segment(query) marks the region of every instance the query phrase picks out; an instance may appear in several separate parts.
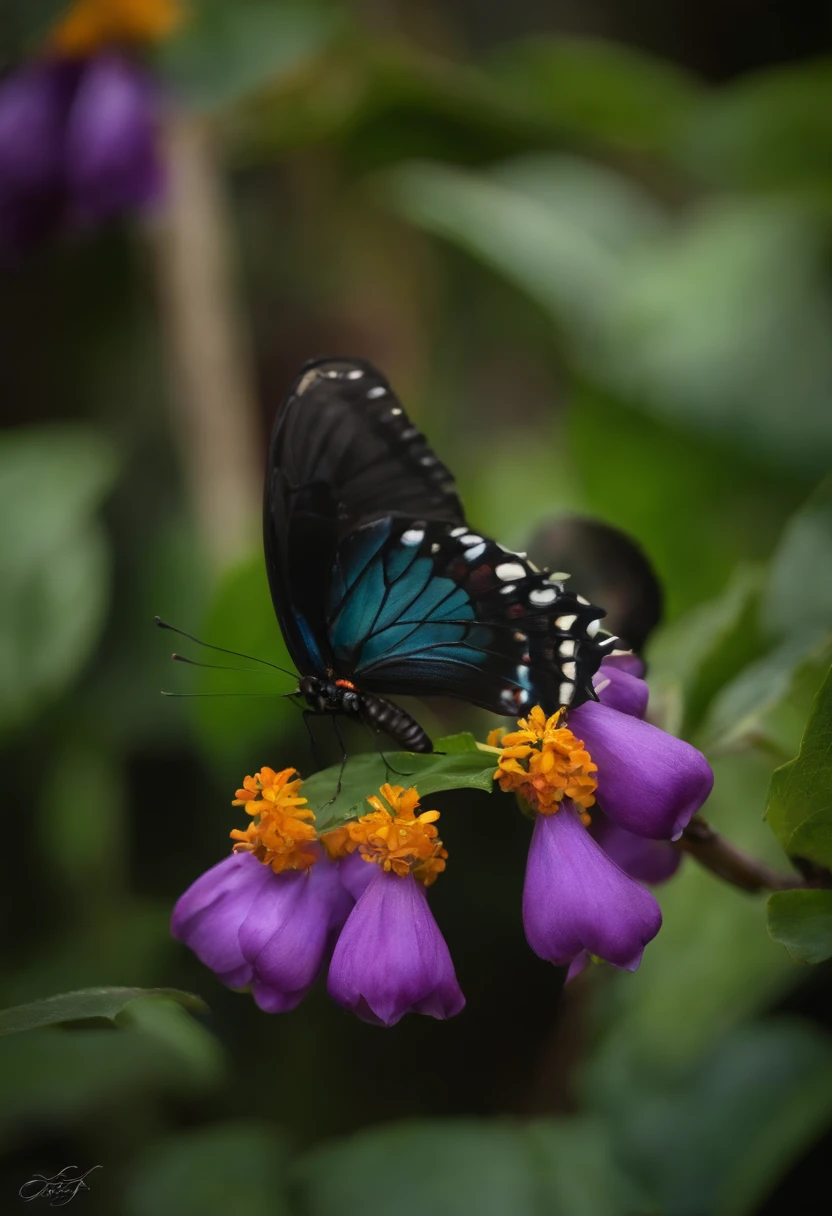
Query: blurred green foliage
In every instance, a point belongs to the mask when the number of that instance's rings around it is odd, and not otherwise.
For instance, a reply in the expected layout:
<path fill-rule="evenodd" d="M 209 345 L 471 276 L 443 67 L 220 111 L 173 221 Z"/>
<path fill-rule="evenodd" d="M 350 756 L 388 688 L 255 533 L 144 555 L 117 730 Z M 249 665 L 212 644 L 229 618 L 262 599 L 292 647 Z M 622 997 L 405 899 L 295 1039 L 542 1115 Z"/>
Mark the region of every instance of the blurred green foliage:
<path fill-rule="evenodd" d="M 315 992 L 295 1013 L 271 1018 L 222 986 L 167 936 L 174 899 L 227 849 L 234 786 L 263 764 L 311 767 L 287 675 L 226 656 L 215 661 L 252 671 L 169 670 L 154 612 L 217 645 L 288 667 L 258 551 L 213 576 L 193 496 L 192 440 L 162 379 L 165 344 L 153 277 L 159 247 L 140 225 L 46 252 L 0 279 L 1 399 L 10 428 L 0 442 L 0 719 L 7 779 L 6 960 L 0 994 L 10 1035 L 2 1040 L 0 1118 L 10 1195 L 35 1171 L 101 1163 L 81 1201 L 95 1215 L 367 1216 L 425 1211 L 611 1216 L 618 1213 L 733 1216 L 802 1210 L 829 1181 L 799 1162 L 832 1123 L 828 969 L 794 966 L 832 957 L 832 905 L 828 888 L 776 892 L 766 905 L 687 862 L 661 894 L 665 925 L 634 976 L 596 967 L 569 987 L 524 946 L 519 905 L 528 825 L 499 797 L 484 799 L 492 766 L 469 747 L 492 723 L 465 707 L 429 705 L 418 712 L 448 755 L 418 758 L 420 791 L 437 794 L 451 864 L 431 897 L 470 1003 L 453 1025 L 412 1018 L 388 1033 L 357 1024 Z M 327 350 L 360 353 L 379 362 L 457 476 L 472 521 L 512 545 L 557 511 L 595 516 L 630 531 L 653 561 L 665 587 L 668 619 L 649 644 L 651 718 L 706 749 L 717 775 L 707 818 L 735 844 L 786 873 L 790 858 L 830 866 L 832 783 L 829 663 L 832 656 L 832 366 L 830 273 L 832 66 L 824 59 L 758 71 L 713 87 L 677 64 L 610 42 L 541 35 L 503 43 L 478 56 L 457 53 L 453 12 L 433 8 L 434 38 L 395 36 L 365 14 L 326 3 L 194 0 L 192 20 L 150 59 L 171 103 L 209 117 L 226 177 L 231 243 L 260 402 L 261 433 L 301 359 Z M 61 5 L 15 0 L 4 9 L 2 64 L 37 46 Z M 349 761 L 333 825 L 385 774 L 382 758 L 370 751 Z M 322 740 L 326 767 L 305 788 L 315 806 L 332 796 L 339 768 L 333 742 Z M 193 1015 L 194 989 L 212 1009 L 207 1021 Z M 198 697 L 159 701 L 159 688 Z"/>

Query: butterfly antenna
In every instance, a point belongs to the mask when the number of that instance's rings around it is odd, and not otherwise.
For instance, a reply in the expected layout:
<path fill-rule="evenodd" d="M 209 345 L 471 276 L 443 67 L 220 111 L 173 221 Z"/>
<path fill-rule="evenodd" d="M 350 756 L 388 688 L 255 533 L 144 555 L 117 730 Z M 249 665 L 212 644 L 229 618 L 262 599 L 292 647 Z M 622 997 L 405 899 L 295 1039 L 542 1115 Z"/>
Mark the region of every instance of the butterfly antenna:
<path fill-rule="evenodd" d="M 213 664 L 199 662 L 175 652 L 171 656 L 172 660 L 196 667 L 214 670 L 219 670 L 241 672 L 252 674 L 259 674 L 256 670 L 247 668 L 241 668 L 237 666 Z"/>
<path fill-rule="evenodd" d="M 290 698 L 298 696 L 298 692 L 285 693 L 255 692 L 226 692 L 208 693 L 174 692 L 161 690 L 161 695 L 167 697 L 265 697 Z"/>
<path fill-rule="evenodd" d="M 202 647 L 257 663 L 279 671 L 296 680 L 297 674 L 271 662 L 239 652 L 207 643 L 188 633 L 164 621 L 158 615 L 153 618 L 157 627 L 171 631 L 185 638 Z"/>

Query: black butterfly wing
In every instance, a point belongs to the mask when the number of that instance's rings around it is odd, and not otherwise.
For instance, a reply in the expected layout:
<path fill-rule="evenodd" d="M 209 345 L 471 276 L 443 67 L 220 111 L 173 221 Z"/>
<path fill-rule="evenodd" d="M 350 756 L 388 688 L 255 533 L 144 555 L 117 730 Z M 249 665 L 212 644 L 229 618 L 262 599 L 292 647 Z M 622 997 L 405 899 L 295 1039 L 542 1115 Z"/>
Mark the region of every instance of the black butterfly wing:
<path fill-rule="evenodd" d="M 534 564 L 459 523 L 384 518 L 353 531 L 338 547 L 331 583 L 327 633 L 337 672 L 350 676 L 363 689 L 380 693 L 456 696 L 499 714 L 516 716 L 537 703 L 548 713 L 595 697 L 591 679 L 616 639 L 600 632 L 599 621 L 605 614 L 581 597 L 565 591 L 562 581 L 537 570 Z"/>
<path fill-rule="evenodd" d="M 290 653 L 301 674 L 323 675 L 336 664 L 326 631 L 330 578 L 339 541 L 368 522 L 390 515 L 444 521 L 453 527 L 465 520 L 452 477 L 404 412 L 387 381 L 368 361 L 330 357 L 305 364 L 278 412 L 271 437 L 264 498 L 264 544 L 272 598 Z"/>

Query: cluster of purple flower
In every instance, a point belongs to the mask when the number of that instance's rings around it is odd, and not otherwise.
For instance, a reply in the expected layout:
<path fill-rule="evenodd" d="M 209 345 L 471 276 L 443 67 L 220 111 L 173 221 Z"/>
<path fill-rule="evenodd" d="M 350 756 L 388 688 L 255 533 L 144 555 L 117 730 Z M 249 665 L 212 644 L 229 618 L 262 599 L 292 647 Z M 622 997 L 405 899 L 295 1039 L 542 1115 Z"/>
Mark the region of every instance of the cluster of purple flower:
<path fill-rule="evenodd" d="M 6 256 L 22 252 L 50 234 L 100 221 L 155 202 L 162 190 L 162 170 L 158 147 L 159 99 L 154 81 L 135 55 L 136 47 L 166 35 L 179 20 L 176 0 L 79 0 L 52 33 L 40 57 L 20 67 L 0 84 L 0 252 Z"/>
<path fill-rule="evenodd" d="M 444 868 L 447 854 L 437 834 L 435 811 L 419 812 L 418 792 L 387 785 L 369 801 L 371 813 L 320 838 L 293 770 L 262 770 L 239 791 L 237 801 L 253 817 L 246 831 L 234 831 L 235 852 L 199 878 L 177 903 L 171 928 L 229 987 L 250 988 L 258 1005 L 268 1012 L 285 1011 L 297 1005 L 329 958 L 328 991 L 334 999 L 371 1023 L 392 1025 L 410 1010 L 441 1018 L 455 1015 L 465 1004 L 447 947 L 429 908 L 426 889 Z M 639 659 L 621 655 L 605 661 L 595 683 L 600 700 L 570 711 L 568 728 L 559 714 L 548 718 L 537 707 L 509 736 L 494 731 L 487 747 L 494 751 L 499 785 L 518 794 L 536 816 L 524 887 L 523 915 L 528 942 L 540 956 L 575 973 L 594 956 L 629 971 L 638 968 L 644 948 L 661 927 L 660 907 L 641 882 L 659 882 L 674 872 L 681 854 L 671 844 L 709 795 L 714 777 L 704 757 L 694 748 L 644 721 L 648 694 Z"/>

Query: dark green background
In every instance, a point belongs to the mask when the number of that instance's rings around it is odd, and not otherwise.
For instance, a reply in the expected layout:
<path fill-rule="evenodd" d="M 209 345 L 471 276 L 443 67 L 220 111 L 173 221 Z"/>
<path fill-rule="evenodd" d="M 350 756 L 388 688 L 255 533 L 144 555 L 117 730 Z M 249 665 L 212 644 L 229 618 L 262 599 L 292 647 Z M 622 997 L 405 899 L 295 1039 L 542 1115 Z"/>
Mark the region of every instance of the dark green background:
<path fill-rule="evenodd" d="M 450 1024 L 412 1017 L 386 1032 L 359 1023 L 316 990 L 293 1014 L 271 1018 L 226 989 L 167 933 L 173 900 L 228 848 L 234 786 L 261 765 L 311 767 L 308 746 L 292 706 L 270 698 L 161 701 L 158 689 L 285 691 L 287 680 L 169 670 L 169 639 L 151 627 L 156 612 L 219 643 L 285 662 L 255 539 L 218 568 L 194 506 L 191 454 L 176 421 L 152 225 L 134 224 L 55 244 L 0 277 L 0 579 L 0 695 L 6 828 L 3 855 L 3 1007 L 90 986 L 170 987 L 200 993 L 211 1012 L 196 1016 L 155 996 L 136 1000 L 116 1018 L 0 1038 L 1 1211 L 16 1211 L 18 1187 L 33 1173 L 102 1164 L 72 1210 L 104 1216 L 498 1214 L 724 1216 L 828 1212 L 827 1130 L 832 1120 L 832 991 L 827 967 L 800 966 L 767 933 L 765 900 L 726 887 L 689 861 L 662 894 L 665 925 L 635 976 L 598 968 L 573 987 L 526 947 L 519 913 L 528 825 L 508 799 L 465 790 L 435 796 L 451 861 L 430 895 L 469 1004 Z M 808 800 L 821 817 L 809 854 L 830 864 L 829 771 L 819 762 L 776 779 L 770 829 L 762 819 L 772 770 L 794 757 L 829 660 L 832 635 L 832 509 L 827 475 L 832 451 L 832 65 L 828 15 L 804 5 L 594 0 L 585 5 L 486 2 L 322 4 L 200 0 L 194 20 L 153 62 L 172 103 L 212 123 L 227 195 L 229 260 L 263 444 L 274 409 L 301 361 L 317 353 L 356 353 L 378 361 L 455 475 L 475 526 L 515 546 L 553 516 L 579 512 L 626 528 L 649 554 L 666 588 L 667 622 L 650 643 L 653 717 L 707 750 L 718 780 L 706 815 L 721 832 L 781 869 Z M 827 957 L 832 915 L 825 895 L 774 897 L 771 929 L 800 958 Z M 16 0 L 6 14 L 5 64 L 35 47 L 55 7 Z M 489 728 L 482 714 L 437 702 L 418 711 L 432 734 Z M 814 723 L 821 748 L 831 713 L 828 687 Z"/>

